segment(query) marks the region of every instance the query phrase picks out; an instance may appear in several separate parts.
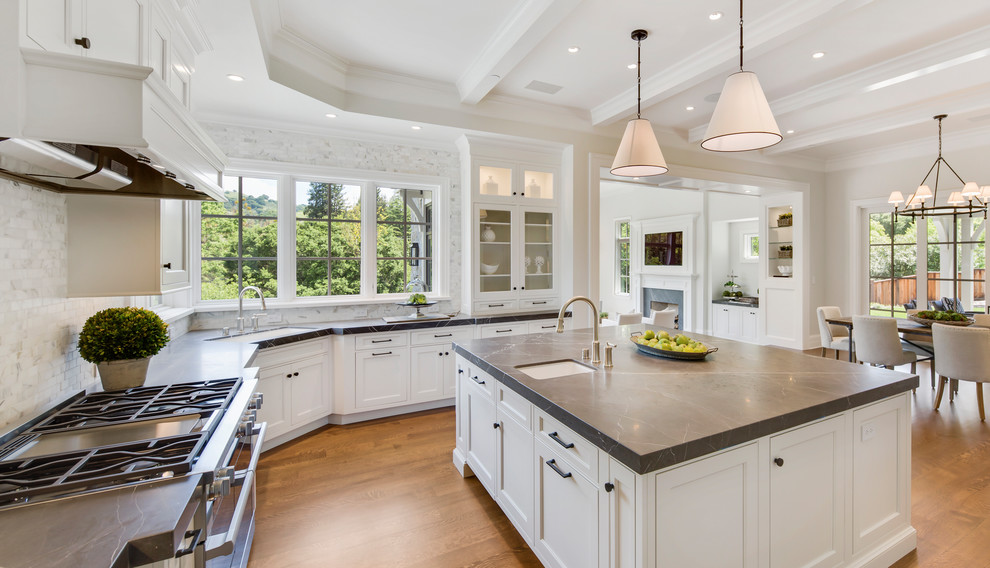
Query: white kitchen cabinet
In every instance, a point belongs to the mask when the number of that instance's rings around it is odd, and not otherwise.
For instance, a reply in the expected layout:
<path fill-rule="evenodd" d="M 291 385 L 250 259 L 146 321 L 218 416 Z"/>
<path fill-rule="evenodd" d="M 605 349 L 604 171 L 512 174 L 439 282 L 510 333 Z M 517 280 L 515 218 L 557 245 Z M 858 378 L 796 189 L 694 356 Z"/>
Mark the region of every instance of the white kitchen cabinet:
<path fill-rule="evenodd" d="M 818 568 L 841 564 L 843 556 L 844 498 L 844 417 L 835 417 L 770 438 L 770 450 L 773 464 L 770 468 L 770 565 L 806 568 Z"/>
<path fill-rule="evenodd" d="M 67 297 L 156 295 L 189 286 L 189 278 L 186 240 L 187 206 L 184 202 L 135 197 L 91 195 L 67 195 L 68 254 Z"/>
<path fill-rule="evenodd" d="M 529 326 L 528 322 L 523 321 L 521 322 L 510 322 L 499 324 L 488 324 L 480 326 L 479 333 L 479 338 L 492 338 L 526 334 L 529 333 Z"/>
<path fill-rule="evenodd" d="M 157 2 L 152 5 L 149 35 L 149 55 L 146 60 L 148 65 L 154 70 L 152 76 L 159 80 L 183 107 L 191 108 L 191 87 L 193 64 L 195 57 L 194 51 L 184 38 L 184 34 L 174 29 L 173 22 L 164 12 L 165 6 Z"/>
<path fill-rule="evenodd" d="M 601 543 L 599 568 L 635 568 L 644 564 L 642 556 L 643 552 L 637 544 L 638 515 L 637 510 L 637 477 L 635 473 L 614 459 L 609 457 L 603 467 L 608 468 L 604 473 L 603 493 L 599 493 L 601 500 L 599 510 L 599 532 L 607 526 L 608 543 Z"/>
<path fill-rule="evenodd" d="M 712 334 L 718 337 L 753 343 L 759 343 L 760 313 L 760 308 L 724 304 L 712 303 Z"/>
<path fill-rule="evenodd" d="M 534 443 L 534 455 L 536 475 L 536 490 L 534 550 L 544 564 L 551 568 L 593 568 L 599 565 L 599 488 L 576 469 L 568 459 L 539 440 Z"/>
<path fill-rule="evenodd" d="M 524 397 L 499 383 L 496 387 L 496 416 L 498 424 L 497 435 L 496 500 L 528 543 L 533 543 L 534 509 L 534 480 L 533 449 L 534 438 L 532 433 L 533 417 L 533 407 Z"/>
<path fill-rule="evenodd" d="M 479 201 L 524 203 L 529 202 L 552 203 L 556 201 L 557 193 L 555 183 L 559 176 L 559 169 L 543 165 L 529 164 L 491 159 L 482 159 L 475 172 L 472 187 L 476 188 L 475 196 Z"/>
<path fill-rule="evenodd" d="M 754 568 L 758 565 L 758 535 L 755 529 L 758 525 L 758 448 L 756 442 L 653 475 L 653 483 L 656 496 L 654 553 L 657 568 L 676 568 L 688 566 L 698 566 Z"/>
<path fill-rule="evenodd" d="M 410 348 L 410 402 L 422 402 L 452 396 L 452 382 L 449 378 L 454 374 L 453 353 L 450 349 L 450 344 L 414 347 Z"/>
<path fill-rule="evenodd" d="M 759 342 L 760 313 L 758 308 L 741 307 L 741 331 L 740 338 L 741 340 L 753 343 Z"/>
<path fill-rule="evenodd" d="M 259 382 L 258 391 L 264 394 L 263 403 L 258 412 L 258 422 L 268 422 L 269 437 L 273 439 L 328 415 L 331 407 L 329 375 L 327 371 L 327 345 L 325 340 L 314 340 L 283 347 L 262 350 L 255 362 L 259 369 Z"/>
<path fill-rule="evenodd" d="M 28 0 L 25 4 L 25 16 L 24 45 L 56 53 L 62 53 L 136 65 L 141 62 L 141 47 L 143 35 L 142 19 L 145 4 L 140 0 Z"/>
<path fill-rule="evenodd" d="M 466 413 L 465 422 L 466 430 L 464 434 L 466 462 L 479 480 L 493 498 L 496 496 L 496 413 L 493 395 L 494 381 L 490 376 L 476 368 L 472 368 L 470 373 L 461 374 L 460 379 L 465 405 L 463 409 Z"/>
<path fill-rule="evenodd" d="M 387 348 L 359 351 L 355 353 L 355 408 L 370 408 L 405 402 L 409 399 L 409 353 L 407 349 Z"/>

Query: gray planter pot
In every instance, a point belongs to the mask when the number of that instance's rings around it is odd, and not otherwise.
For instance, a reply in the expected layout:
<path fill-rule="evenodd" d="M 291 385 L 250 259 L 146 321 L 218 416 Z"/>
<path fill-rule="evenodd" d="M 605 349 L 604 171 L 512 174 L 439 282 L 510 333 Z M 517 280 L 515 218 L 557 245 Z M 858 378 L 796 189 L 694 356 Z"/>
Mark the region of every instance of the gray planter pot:
<path fill-rule="evenodd" d="M 131 359 L 103 362 L 97 365 L 104 390 L 109 391 L 122 390 L 140 386 L 144 384 L 151 357 L 137 359 Z"/>

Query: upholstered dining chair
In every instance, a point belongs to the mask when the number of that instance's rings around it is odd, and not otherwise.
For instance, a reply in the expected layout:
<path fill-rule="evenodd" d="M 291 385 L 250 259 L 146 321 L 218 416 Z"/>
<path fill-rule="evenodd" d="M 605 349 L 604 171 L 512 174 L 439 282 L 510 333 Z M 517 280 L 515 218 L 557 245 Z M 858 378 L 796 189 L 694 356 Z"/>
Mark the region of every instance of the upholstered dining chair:
<path fill-rule="evenodd" d="M 642 317 L 642 323 L 649 325 L 663 327 L 672 329 L 675 328 L 675 320 L 678 310 L 673 307 L 669 307 L 662 310 L 653 310 L 650 318 Z"/>
<path fill-rule="evenodd" d="M 985 421 L 985 415 L 983 399 L 983 382 L 990 381 L 990 329 L 979 327 L 966 327 L 932 324 L 932 334 L 936 357 L 935 366 L 940 378 L 934 409 L 938 411 L 946 382 L 950 380 L 967 380 L 976 382 L 978 407 L 981 421 Z M 950 385 L 950 403 L 954 395 Z"/>
<path fill-rule="evenodd" d="M 917 354 L 913 351 L 903 349 L 897 327 L 897 322 L 893 318 L 877 316 L 853 316 L 853 331 L 855 335 L 855 350 L 857 358 L 860 362 L 890 368 L 898 365 L 911 364 L 911 372 L 915 374 L 917 365 Z"/>
<path fill-rule="evenodd" d="M 841 317 L 841 309 L 835 306 L 823 306 L 816 308 L 821 338 L 821 357 L 826 356 L 826 349 L 831 349 L 835 351 L 835 358 L 839 359 L 839 351 L 848 351 L 851 349 L 849 333 L 847 327 L 832 324 L 828 324 L 826 320 L 830 318 Z"/>
<path fill-rule="evenodd" d="M 636 312 L 625 314 L 618 314 L 618 325 L 632 325 L 641 323 L 642 315 Z"/>

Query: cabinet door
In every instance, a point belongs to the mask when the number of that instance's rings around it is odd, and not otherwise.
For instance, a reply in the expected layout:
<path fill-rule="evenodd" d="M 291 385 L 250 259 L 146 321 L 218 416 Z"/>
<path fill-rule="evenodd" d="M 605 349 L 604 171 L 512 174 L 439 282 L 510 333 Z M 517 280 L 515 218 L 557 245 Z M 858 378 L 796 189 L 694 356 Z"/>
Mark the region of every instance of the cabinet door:
<path fill-rule="evenodd" d="M 605 554 L 606 559 L 599 563 L 600 568 L 634 568 L 645 563 L 641 560 L 637 563 L 638 539 L 636 506 L 637 508 L 636 474 L 610 457 L 608 463 L 608 472 L 605 478 L 610 487 L 605 485 L 605 502 L 600 511 L 600 528 L 608 527 L 608 549 Z"/>
<path fill-rule="evenodd" d="M 728 336 L 731 338 L 739 338 L 743 336 L 742 323 L 742 310 L 736 307 L 728 307 L 728 316 L 729 320 L 728 325 Z"/>
<path fill-rule="evenodd" d="M 161 204 L 162 285 L 163 291 L 176 289 L 189 284 L 189 275 L 187 259 L 187 210 L 185 201 L 169 199 L 162 199 Z"/>
<path fill-rule="evenodd" d="M 518 285 L 514 283 L 513 264 L 514 266 L 513 250 L 514 238 L 513 221 L 516 211 L 511 207 L 495 207 L 479 204 L 476 208 L 478 252 L 474 261 L 474 273 L 478 279 L 476 289 L 482 297 L 486 296 L 511 294 Z"/>
<path fill-rule="evenodd" d="M 455 356 L 453 351 L 445 351 L 445 353 L 441 367 L 441 374 L 443 378 L 443 389 L 442 398 L 456 397 L 456 381 L 457 377 L 455 361 Z"/>
<path fill-rule="evenodd" d="M 24 3 L 26 18 L 26 36 L 33 44 L 28 44 L 29 47 L 41 49 L 52 52 L 74 54 L 78 55 L 80 48 L 72 42 L 72 22 L 74 11 L 78 11 L 78 3 L 71 0 L 32 0 Z"/>
<path fill-rule="evenodd" d="M 356 361 L 355 372 L 356 382 L 355 387 L 355 408 L 369 408 L 400 403 L 408 400 L 409 370 L 407 349 L 386 348 L 381 350 L 358 351 L 355 355 Z"/>
<path fill-rule="evenodd" d="M 542 561 L 553 568 L 590 568 L 598 566 L 599 559 L 598 506 L 599 501 L 598 488 L 570 466 L 567 462 L 544 446 L 541 442 L 536 442 L 534 452 L 536 463 L 536 497 L 534 547 Z"/>
<path fill-rule="evenodd" d="M 713 334 L 719 337 L 729 337 L 729 308 L 723 305 L 715 304 L 713 307 Z"/>
<path fill-rule="evenodd" d="M 323 357 L 312 357 L 292 364 L 291 377 L 288 381 L 290 392 L 291 423 L 293 427 L 302 425 L 323 417 L 329 414 L 329 382 Z"/>
<path fill-rule="evenodd" d="M 522 223 L 518 241 L 522 243 L 522 265 L 518 271 L 524 276 L 520 279 L 520 291 L 526 291 L 527 295 L 542 294 L 554 289 L 554 272 L 556 259 L 554 255 L 554 214 L 552 210 L 532 210 L 528 209 L 521 212 L 520 216 Z"/>
<path fill-rule="evenodd" d="M 259 372 L 259 379 L 257 391 L 263 394 L 263 402 L 257 416 L 258 422 L 268 422 L 268 437 L 274 438 L 290 430 L 290 413 L 288 407 L 288 399 L 285 395 L 287 375 L 291 374 L 291 366 L 287 364 L 266 368 L 262 368 Z"/>
<path fill-rule="evenodd" d="M 495 476 L 496 470 L 496 431 L 494 427 L 496 422 L 496 416 L 494 400 L 484 389 L 470 383 L 470 379 L 462 383 L 465 387 L 464 400 L 467 412 L 466 453 L 467 461 L 475 475 L 493 498 L 496 496 Z"/>
<path fill-rule="evenodd" d="M 843 512 L 843 417 L 837 417 L 770 438 L 770 447 L 773 463 L 770 467 L 770 566 L 801 568 L 834 566 L 842 562 Z"/>
<path fill-rule="evenodd" d="M 444 352 L 449 353 L 449 345 L 431 345 L 410 348 L 411 361 L 410 392 L 410 402 L 420 402 L 436 400 L 445 397 L 445 372 L 448 366 L 444 362 L 450 359 L 449 354 L 445 359 Z"/>
<path fill-rule="evenodd" d="M 544 171 L 533 169 L 524 169 L 522 175 L 522 183 L 524 184 L 520 192 L 522 197 L 528 200 L 539 200 L 552 201 L 555 196 L 555 186 L 554 188 L 555 176 L 553 171 Z"/>
<path fill-rule="evenodd" d="M 105 60 L 137 65 L 141 62 L 140 53 L 142 22 L 142 6 L 138 0 L 89 0 L 86 4 L 83 27 L 86 37 L 91 40 L 90 48 L 83 51 L 87 56 Z"/>
<path fill-rule="evenodd" d="M 756 442 L 751 444 L 654 475 L 656 497 L 655 546 L 656 567 L 661 568 L 679 568 L 689 566 L 756 568 L 758 559 L 758 536 L 753 528 L 758 526 L 758 450 Z"/>
<path fill-rule="evenodd" d="M 533 437 L 531 432 L 512 419 L 499 416 L 497 434 L 497 502 L 529 544 L 533 542 L 534 491 Z"/>
<path fill-rule="evenodd" d="M 744 340 L 752 342 L 757 342 L 759 338 L 759 312 L 752 309 L 743 309 L 742 314 L 742 334 L 741 336 Z"/>

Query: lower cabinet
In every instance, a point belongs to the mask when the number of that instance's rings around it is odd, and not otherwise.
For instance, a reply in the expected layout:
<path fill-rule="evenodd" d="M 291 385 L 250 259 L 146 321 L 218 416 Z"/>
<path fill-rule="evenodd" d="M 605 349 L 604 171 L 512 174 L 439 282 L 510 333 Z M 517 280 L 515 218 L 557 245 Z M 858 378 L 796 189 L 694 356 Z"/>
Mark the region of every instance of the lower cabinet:
<path fill-rule="evenodd" d="M 760 315 L 760 308 L 721 304 L 712 304 L 712 335 L 725 338 L 754 343 L 759 343 Z"/>
<path fill-rule="evenodd" d="M 369 408 L 405 402 L 409 399 L 409 355 L 407 349 L 381 348 L 355 352 L 355 408 Z"/>
<path fill-rule="evenodd" d="M 472 373 L 466 376 L 462 374 L 463 401 L 466 413 L 465 434 L 467 464 L 491 496 L 496 497 L 496 470 L 498 466 L 496 458 L 496 416 L 495 405 L 492 394 L 493 379 L 484 373 L 472 368 Z"/>
<path fill-rule="evenodd" d="M 534 456 L 537 465 L 536 484 L 536 504 L 534 548 L 543 561 L 556 568 L 590 568 L 598 566 L 599 558 L 598 509 L 599 503 L 598 486 L 573 469 L 570 464 L 556 452 L 540 441 L 535 444 Z"/>
<path fill-rule="evenodd" d="M 531 425 L 532 406 L 519 395 L 501 385 L 497 385 L 496 419 L 498 427 L 496 431 L 496 500 L 511 521 L 528 542 L 532 542 L 534 522 L 534 484 L 533 449 L 534 441 Z"/>
<path fill-rule="evenodd" d="M 410 402 L 423 402 L 445 398 L 453 397 L 455 393 L 454 383 L 452 379 L 454 372 L 454 355 L 449 344 L 444 345 L 429 345 L 410 348 Z"/>
<path fill-rule="evenodd" d="M 257 357 L 256 364 L 259 368 L 259 390 L 264 397 L 262 405 L 258 412 L 258 420 L 268 423 L 268 437 L 274 438 L 326 416 L 330 413 L 330 384 L 327 360 L 327 347 L 325 339 L 301 343 L 288 347 L 263 350 Z"/>

